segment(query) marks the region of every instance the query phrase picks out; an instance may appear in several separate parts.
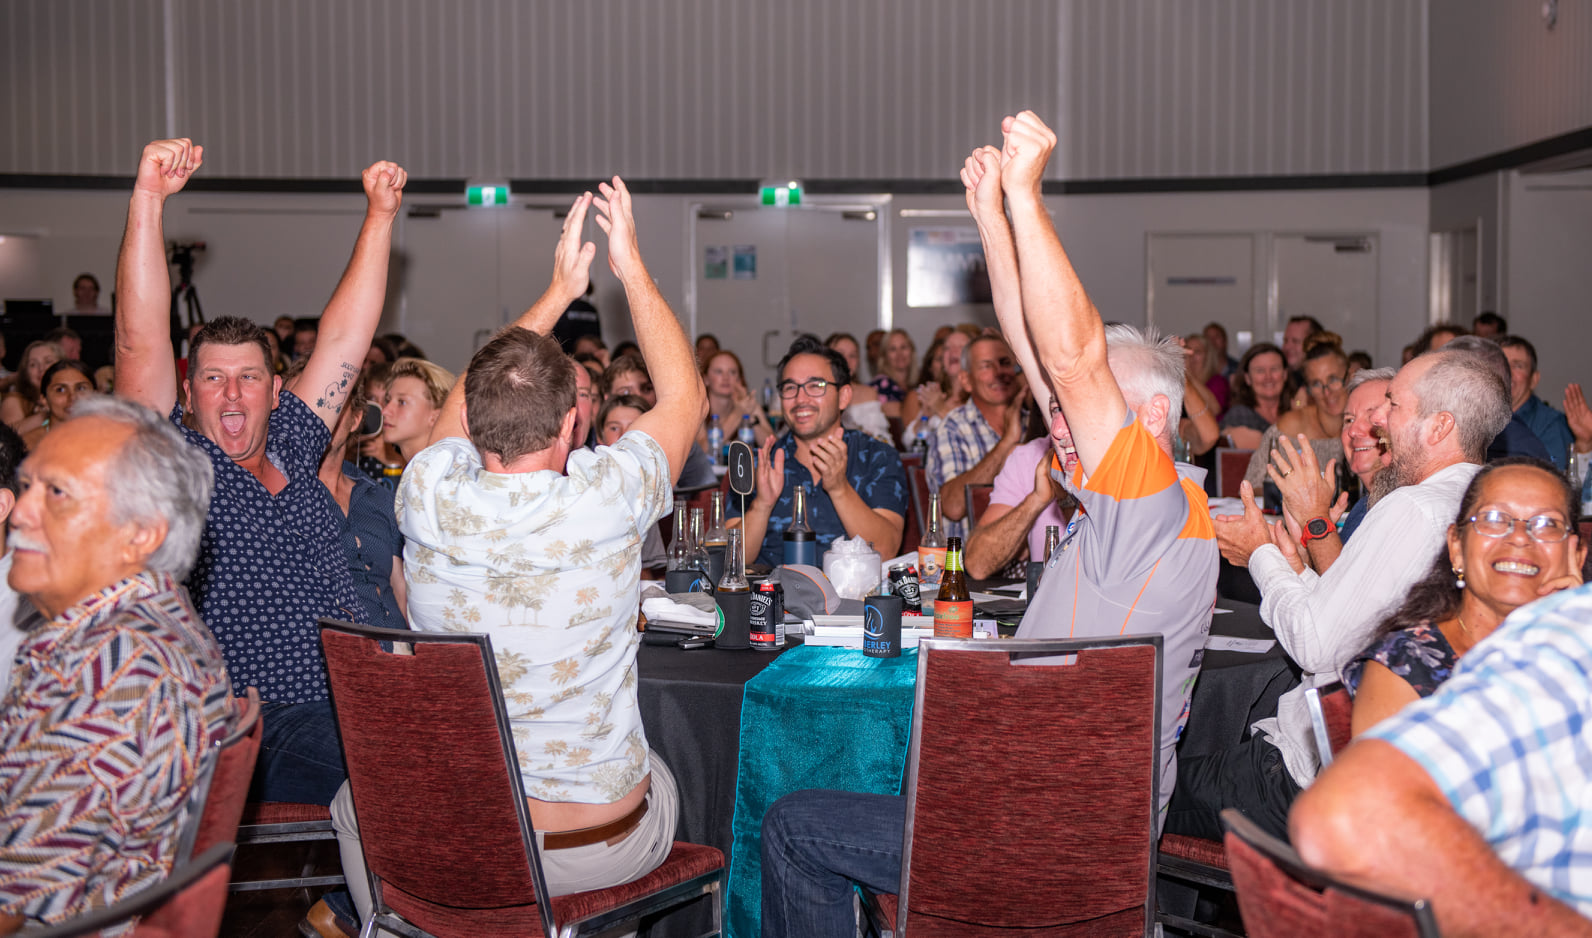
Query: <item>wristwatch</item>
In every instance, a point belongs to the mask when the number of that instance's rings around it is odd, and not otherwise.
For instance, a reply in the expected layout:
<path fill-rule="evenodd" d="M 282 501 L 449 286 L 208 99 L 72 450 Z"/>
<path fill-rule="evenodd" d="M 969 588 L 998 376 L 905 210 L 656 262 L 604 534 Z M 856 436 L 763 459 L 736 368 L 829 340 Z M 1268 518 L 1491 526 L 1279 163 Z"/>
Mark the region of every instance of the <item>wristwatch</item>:
<path fill-rule="evenodd" d="M 1326 517 L 1317 517 L 1305 523 L 1300 545 L 1308 544 L 1311 540 L 1323 538 L 1333 531 L 1334 527 Z"/>

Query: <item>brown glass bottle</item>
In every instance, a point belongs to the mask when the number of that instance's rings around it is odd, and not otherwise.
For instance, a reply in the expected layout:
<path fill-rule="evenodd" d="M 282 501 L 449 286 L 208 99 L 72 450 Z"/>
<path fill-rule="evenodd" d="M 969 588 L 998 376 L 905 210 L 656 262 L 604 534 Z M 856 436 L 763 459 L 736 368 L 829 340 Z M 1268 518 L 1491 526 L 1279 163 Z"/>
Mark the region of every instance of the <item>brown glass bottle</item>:
<path fill-rule="evenodd" d="M 973 603 L 967 585 L 962 555 L 963 547 L 961 537 L 949 537 L 947 544 L 945 568 L 938 592 L 934 600 L 934 636 L 938 638 L 971 638 L 973 633 Z"/>

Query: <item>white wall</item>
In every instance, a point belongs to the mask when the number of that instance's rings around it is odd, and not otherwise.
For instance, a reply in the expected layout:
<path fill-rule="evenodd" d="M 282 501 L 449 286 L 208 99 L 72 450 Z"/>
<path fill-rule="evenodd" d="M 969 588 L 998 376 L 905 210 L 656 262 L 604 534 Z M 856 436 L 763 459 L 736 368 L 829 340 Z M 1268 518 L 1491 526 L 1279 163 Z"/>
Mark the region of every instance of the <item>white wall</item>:
<path fill-rule="evenodd" d="M 1542 379 L 1537 393 L 1545 400 L 1559 407 L 1565 385 L 1570 382 L 1592 383 L 1587 349 L 1592 338 L 1592 265 L 1587 264 L 1587 249 L 1592 243 L 1592 171 L 1530 176 L 1510 173 L 1508 207 L 1508 288 L 1500 312 L 1508 318 L 1510 331 L 1530 339 L 1537 351 Z"/>
<path fill-rule="evenodd" d="M 1430 3 L 1429 51 L 1431 99 L 1430 116 L 1430 168 L 1443 168 L 1592 125 L 1592 7 L 1584 0 L 1558 0 L 1559 19 L 1554 29 L 1547 29 L 1541 12 L 1545 3 L 1504 0 L 1442 0 Z"/>
<path fill-rule="evenodd" d="M 1379 233 L 1382 263 L 1378 294 L 1382 325 L 1376 358 L 1396 361 L 1398 349 L 1422 327 L 1425 305 L 1427 215 L 1424 190 L 1064 196 L 1049 199 L 1059 230 L 1092 297 L 1106 317 L 1141 324 L 1145 321 L 1146 239 L 1151 232 L 1278 231 L 1374 231 Z M 209 246 L 198 262 L 195 278 L 208 315 L 235 314 L 267 324 L 278 315 L 318 314 L 344 267 L 358 224 L 363 200 L 356 196 L 195 193 L 179 194 L 168 208 L 167 238 L 206 240 Z M 46 285 L 61 307 L 69 304 L 71 278 L 84 269 L 97 273 L 109 294 L 126 205 L 123 192 L 9 191 L 0 193 L 0 231 L 37 233 L 38 267 L 13 271 L 3 263 L 5 245 L 0 245 L 0 296 L 36 295 L 36 284 Z M 938 324 L 966 320 L 993 325 L 990 308 L 910 309 L 906 306 L 906 232 L 916 224 L 970 224 L 962 199 L 946 196 L 897 196 L 891 204 L 894 321 L 911 332 L 921 351 Z M 700 196 L 638 196 L 635 201 L 643 252 L 664 296 L 684 315 L 685 282 L 694 259 L 686 257 L 687 206 Z M 522 284 L 483 311 L 405 309 L 400 275 L 381 328 L 420 333 L 418 317 L 429 316 L 432 329 L 461 329 L 462 317 L 475 316 L 490 326 L 502 321 L 499 307 L 517 311 L 534 300 L 551 260 L 527 253 Z M 600 256 L 594 270 L 610 342 L 626 336 L 623 296 Z M 1265 327 L 1263 303 L 1246 320 L 1238 313 L 1229 324 L 1232 329 Z M 481 273 L 463 267 L 456 271 L 461 296 L 475 294 L 469 282 Z M 405 218 L 400 226 L 395 246 L 405 252 L 407 226 L 426 222 Z M 902 210 L 952 212 L 948 217 L 903 217 Z M 564 200 L 549 195 L 536 202 L 556 205 Z"/>

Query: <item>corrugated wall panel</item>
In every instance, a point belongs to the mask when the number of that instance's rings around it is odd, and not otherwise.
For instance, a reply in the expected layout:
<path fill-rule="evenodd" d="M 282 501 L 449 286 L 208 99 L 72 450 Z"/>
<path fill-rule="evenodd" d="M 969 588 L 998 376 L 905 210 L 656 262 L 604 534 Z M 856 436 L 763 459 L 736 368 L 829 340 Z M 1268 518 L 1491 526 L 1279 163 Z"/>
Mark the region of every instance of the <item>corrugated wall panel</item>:
<path fill-rule="evenodd" d="M 49 3 L 32 1 L 0 3 L 0 128 L 0 169 L 11 172 L 87 174 L 105 172 L 104 166 L 121 165 L 125 174 L 135 166 L 142 144 L 164 128 L 165 105 L 163 20 L 160 0 L 58 0 Z"/>
<path fill-rule="evenodd" d="M 1432 90 L 1430 146 L 1433 168 L 1441 168 L 1592 125 L 1592 5 L 1582 0 L 1565 0 L 1558 4 L 1558 22 L 1551 31 L 1546 27 L 1540 3 L 1500 3 L 1495 0 L 1448 0 L 1433 5 L 1430 29 L 1430 78 Z"/>
<path fill-rule="evenodd" d="M 1190 4 L 1167 0 L 1061 0 L 1070 5 L 1064 46 L 1066 91 L 1073 120 L 1066 153 L 1067 176 L 1080 179 L 1411 172 L 1426 169 L 1423 0 L 1335 0 L 1308 4 L 1250 0 L 1210 0 Z"/>

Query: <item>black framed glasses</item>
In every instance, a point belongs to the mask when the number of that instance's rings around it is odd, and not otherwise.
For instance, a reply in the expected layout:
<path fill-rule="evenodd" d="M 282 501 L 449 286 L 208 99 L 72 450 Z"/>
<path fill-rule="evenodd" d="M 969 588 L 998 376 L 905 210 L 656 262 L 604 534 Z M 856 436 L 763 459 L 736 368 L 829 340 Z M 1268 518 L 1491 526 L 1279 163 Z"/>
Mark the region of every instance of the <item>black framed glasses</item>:
<path fill-rule="evenodd" d="M 796 398 L 799 391 L 803 391 L 809 398 L 820 399 L 826 395 L 833 382 L 817 378 L 800 383 L 788 380 L 780 383 L 779 390 L 781 398 L 785 400 L 791 400 Z"/>
<path fill-rule="evenodd" d="M 1321 380 L 1313 381 L 1308 384 L 1308 388 L 1313 391 L 1319 393 L 1327 389 L 1336 390 L 1341 389 L 1345 383 L 1345 379 L 1340 376 L 1331 376 L 1323 381 Z"/>
<path fill-rule="evenodd" d="M 1560 518 L 1543 513 L 1524 519 L 1518 519 L 1504 511 L 1492 509 L 1481 512 L 1468 518 L 1467 522 L 1477 533 L 1490 538 L 1501 538 L 1511 535 L 1517 523 L 1523 524 L 1530 537 L 1540 543 L 1558 543 L 1564 541 L 1570 533 L 1568 524 Z"/>

